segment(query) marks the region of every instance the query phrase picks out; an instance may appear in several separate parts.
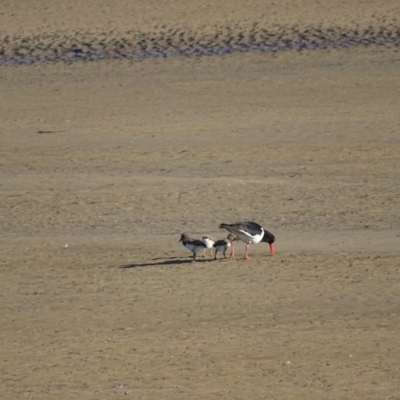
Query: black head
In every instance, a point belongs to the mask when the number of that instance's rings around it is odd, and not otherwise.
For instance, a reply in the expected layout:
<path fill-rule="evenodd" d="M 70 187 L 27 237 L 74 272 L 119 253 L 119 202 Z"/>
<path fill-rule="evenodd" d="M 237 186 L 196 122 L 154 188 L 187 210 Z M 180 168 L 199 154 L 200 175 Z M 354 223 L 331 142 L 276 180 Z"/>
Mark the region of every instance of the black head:
<path fill-rule="evenodd" d="M 189 237 L 187 234 L 183 233 L 182 233 L 180 238 L 178 242 L 180 242 L 188 239 Z"/>
<path fill-rule="evenodd" d="M 264 235 L 262 241 L 265 242 L 269 243 L 271 257 L 272 256 L 275 254 L 274 241 L 275 243 L 275 236 L 271 233 L 267 231 L 264 231 Z"/>
<path fill-rule="evenodd" d="M 275 236 L 271 233 L 265 230 L 264 232 L 264 236 L 263 237 L 262 242 L 266 242 L 270 244 L 270 245 L 274 243 L 275 241 Z"/>

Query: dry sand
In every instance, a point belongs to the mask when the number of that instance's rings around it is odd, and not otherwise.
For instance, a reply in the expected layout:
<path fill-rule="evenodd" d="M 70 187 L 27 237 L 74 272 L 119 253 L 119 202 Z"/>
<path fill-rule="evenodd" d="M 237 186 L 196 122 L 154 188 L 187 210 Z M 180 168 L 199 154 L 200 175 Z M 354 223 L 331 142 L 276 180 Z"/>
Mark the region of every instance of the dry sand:
<path fill-rule="evenodd" d="M 1 228 L 0 247 L 0 399 L 399 399 L 400 246 L 400 55 L 396 45 L 370 46 L 330 50 L 237 53 L 232 55 L 66 63 L 41 63 L 0 67 L 1 146 L 0 151 Z M 22 36 L 52 42 L 56 35 L 96 38 L 102 32 L 148 32 L 160 24 L 199 32 L 199 38 L 219 24 L 238 37 L 239 28 L 260 22 L 281 31 L 334 26 L 341 32 L 367 26 L 398 32 L 399 1 L 320 1 L 301 1 L 295 8 L 290 0 L 265 6 L 265 2 L 198 2 L 191 6 L 182 1 L 126 1 L 66 2 L 58 1 L 3 2 L 0 14 L 1 37 L 11 37 L 2 50 L 20 49 Z M 269 257 L 267 244 L 251 246 L 252 261 L 204 259 L 192 264 L 188 252 L 178 241 L 180 234 L 224 236 L 218 223 L 248 219 L 258 221 L 277 236 L 275 257 Z M 239 244 L 237 254 L 243 256 L 245 247 Z"/>

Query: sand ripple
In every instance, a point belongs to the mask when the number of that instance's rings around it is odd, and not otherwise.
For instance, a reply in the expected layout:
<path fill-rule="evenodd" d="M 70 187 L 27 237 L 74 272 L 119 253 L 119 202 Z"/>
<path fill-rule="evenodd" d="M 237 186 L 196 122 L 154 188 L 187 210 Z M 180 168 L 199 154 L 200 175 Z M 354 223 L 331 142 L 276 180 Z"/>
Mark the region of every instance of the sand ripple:
<path fill-rule="evenodd" d="M 14 35 L 0 34 L 0 65 L 9 64 L 30 64 L 38 62 L 61 61 L 66 62 L 82 60 L 121 59 L 141 59 L 151 57 L 185 56 L 223 54 L 235 52 L 258 51 L 271 51 L 338 48 L 365 45 L 383 45 L 398 46 L 400 42 L 400 29 L 397 24 L 375 25 L 354 28 L 337 26 L 331 27 L 316 27 L 276 26 L 267 29 L 257 22 L 247 26 L 205 26 L 194 29 L 182 27 L 161 27 L 152 31 L 100 32 L 57 32 L 27 35 Z"/>

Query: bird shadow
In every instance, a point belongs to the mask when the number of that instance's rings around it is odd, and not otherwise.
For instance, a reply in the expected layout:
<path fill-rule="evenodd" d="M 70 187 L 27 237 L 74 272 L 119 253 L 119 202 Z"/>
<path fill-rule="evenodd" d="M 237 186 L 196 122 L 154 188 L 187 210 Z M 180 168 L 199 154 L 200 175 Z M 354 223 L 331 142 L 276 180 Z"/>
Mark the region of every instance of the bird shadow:
<path fill-rule="evenodd" d="M 192 258 L 186 259 L 179 259 L 172 257 L 168 258 L 156 258 L 151 261 L 152 262 L 140 263 L 135 263 L 122 265 L 117 268 L 122 269 L 127 269 L 140 267 L 165 266 L 171 265 L 190 264 L 205 263 L 214 261 L 214 259 L 197 259 L 195 263 Z M 159 260 L 164 260 L 162 261 L 157 261 Z"/>

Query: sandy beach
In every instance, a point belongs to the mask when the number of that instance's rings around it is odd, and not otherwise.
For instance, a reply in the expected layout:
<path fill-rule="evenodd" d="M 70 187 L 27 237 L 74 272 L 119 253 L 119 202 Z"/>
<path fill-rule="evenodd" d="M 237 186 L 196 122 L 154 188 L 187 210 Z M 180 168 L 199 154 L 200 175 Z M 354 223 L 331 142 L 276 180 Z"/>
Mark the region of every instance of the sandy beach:
<path fill-rule="evenodd" d="M 0 399 L 316 399 L 400 399 L 398 348 L 400 267 L 400 97 L 399 6 L 397 1 L 303 1 L 299 2 L 223 1 L 208 2 L 160 1 L 72 2 L 28 0 L 2 3 L 0 15 L 0 135 L 0 228 Z M 244 243 L 238 243 L 236 260 L 203 258 L 193 264 L 189 252 L 178 241 L 182 232 L 198 238 L 206 234 L 221 238 L 227 235 L 218 225 L 243 220 L 257 221 L 276 236 L 275 255 L 270 257 L 267 243 L 250 246 L 251 261 L 244 261 Z M 182 49 L 215 49 L 230 45 L 233 51 L 209 55 L 181 55 Z M 266 43 L 277 48 L 261 51 L 254 48 Z M 294 49 L 295 44 L 306 43 L 301 52 Z"/>

